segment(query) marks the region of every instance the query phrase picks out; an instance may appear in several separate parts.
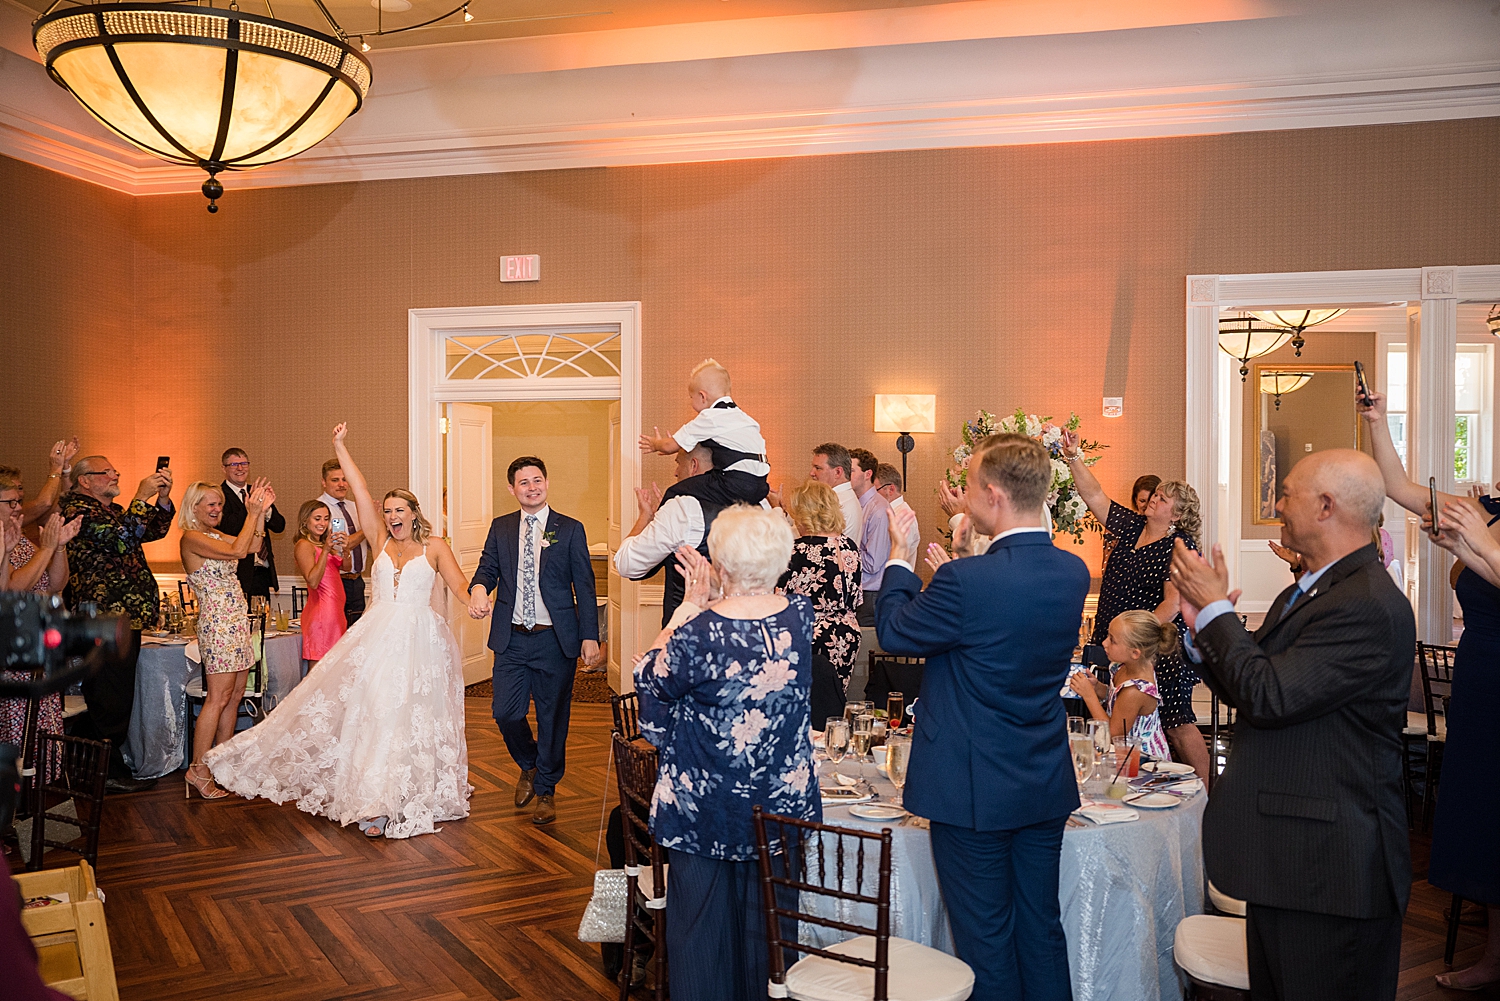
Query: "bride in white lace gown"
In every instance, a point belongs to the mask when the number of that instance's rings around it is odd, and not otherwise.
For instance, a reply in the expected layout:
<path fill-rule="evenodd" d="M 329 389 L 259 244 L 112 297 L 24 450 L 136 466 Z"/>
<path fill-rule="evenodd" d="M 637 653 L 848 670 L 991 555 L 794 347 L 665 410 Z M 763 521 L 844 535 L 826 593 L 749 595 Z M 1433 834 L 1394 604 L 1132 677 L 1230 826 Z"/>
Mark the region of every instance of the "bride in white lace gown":
<path fill-rule="evenodd" d="M 461 666 L 458 646 L 444 618 L 435 608 L 443 591 L 435 586 L 440 575 L 455 594 L 466 595 L 466 583 L 448 546 L 432 533 L 414 497 L 404 490 L 387 493 L 379 513 L 343 442 L 344 424 L 334 430 L 334 446 L 356 500 L 361 525 L 377 527 L 371 532 L 373 604 L 266 719 L 212 750 L 204 759 L 220 786 L 246 797 L 259 796 L 346 824 L 356 822 L 367 835 L 400 838 L 435 832 L 438 823 L 467 817 L 469 796 Z"/>

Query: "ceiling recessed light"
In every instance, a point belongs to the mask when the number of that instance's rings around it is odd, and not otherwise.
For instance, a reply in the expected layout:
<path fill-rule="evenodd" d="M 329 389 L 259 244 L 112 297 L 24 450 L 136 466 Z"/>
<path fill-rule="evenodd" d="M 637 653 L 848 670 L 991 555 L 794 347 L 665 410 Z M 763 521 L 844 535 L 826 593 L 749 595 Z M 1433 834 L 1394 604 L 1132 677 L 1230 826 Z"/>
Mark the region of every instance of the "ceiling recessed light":
<path fill-rule="evenodd" d="M 404 12 L 410 10 L 412 7 L 410 0 L 370 0 L 370 6 L 386 12 Z"/>

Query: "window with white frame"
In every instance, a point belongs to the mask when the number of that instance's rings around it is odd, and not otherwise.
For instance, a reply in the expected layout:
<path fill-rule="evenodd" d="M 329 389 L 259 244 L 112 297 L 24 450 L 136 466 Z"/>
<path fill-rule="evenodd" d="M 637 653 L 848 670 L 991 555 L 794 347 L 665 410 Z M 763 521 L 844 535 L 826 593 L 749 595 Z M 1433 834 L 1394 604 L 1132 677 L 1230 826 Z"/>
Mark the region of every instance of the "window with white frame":
<path fill-rule="evenodd" d="M 1457 484 L 1486 483 L 1489 477 L 1488 432 L 1492 408 L 1491 375 L 1491 344 L 1458 344 L 1454 361 L 1455 417 L 1454 440 L 1454 475 Z M 1393 440 L 1404 465 L 1407 454 L 1407 353 L 1405 344 L 1391 344 L 1387 353 L 1387 414 Z"/>

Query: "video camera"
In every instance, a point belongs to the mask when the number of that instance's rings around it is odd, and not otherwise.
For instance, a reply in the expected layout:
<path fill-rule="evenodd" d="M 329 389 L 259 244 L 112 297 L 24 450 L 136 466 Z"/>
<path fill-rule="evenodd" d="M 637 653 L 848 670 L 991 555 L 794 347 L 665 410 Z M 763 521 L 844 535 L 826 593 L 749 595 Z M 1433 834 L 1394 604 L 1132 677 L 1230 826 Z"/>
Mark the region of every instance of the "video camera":
<path fill-rule="evenodd" d="M 0 672 L 0 696 L 33 700 L 60 690 L 95 673 L 108 660 L 117 656 L 130 642 L 131 626 L 129 618 L 115 614 L 100 614 L 90 605 L 70 614 L 58 596 L 22 592 L 4 592 L 0 594 Z M 19 797 L 21 778 L 17 765 L 21 749 L 0 743 L 0 832 L 8 829 Z"/>

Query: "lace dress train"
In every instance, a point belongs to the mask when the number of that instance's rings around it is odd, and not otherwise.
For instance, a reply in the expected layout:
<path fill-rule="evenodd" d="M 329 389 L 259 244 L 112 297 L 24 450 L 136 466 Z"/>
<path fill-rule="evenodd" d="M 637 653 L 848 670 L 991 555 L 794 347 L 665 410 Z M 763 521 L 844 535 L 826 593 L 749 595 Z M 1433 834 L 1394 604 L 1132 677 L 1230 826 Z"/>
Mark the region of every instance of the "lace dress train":
<path fill-rule="evenodd" d="M 467 817 L 469 791 L 459 648 L 447 624 L 430 604 L 436 575 L 425 555 L 410 560 L 398 575 L 388 554 L 381 553 L 372 565 L 374 603 L 265 720 L 209 752 L 204 758 L 219 785 L 245 797 L 265 797 L 342 824 L 387 816 L 386 837 L 401 838 L 434 832 L 438 823 Z"/>

